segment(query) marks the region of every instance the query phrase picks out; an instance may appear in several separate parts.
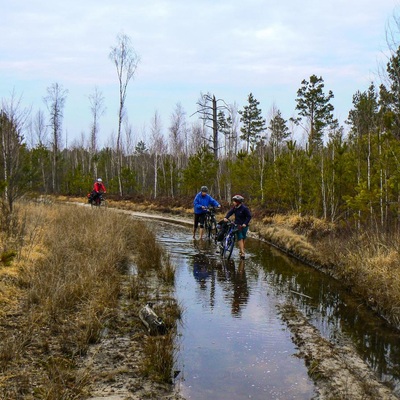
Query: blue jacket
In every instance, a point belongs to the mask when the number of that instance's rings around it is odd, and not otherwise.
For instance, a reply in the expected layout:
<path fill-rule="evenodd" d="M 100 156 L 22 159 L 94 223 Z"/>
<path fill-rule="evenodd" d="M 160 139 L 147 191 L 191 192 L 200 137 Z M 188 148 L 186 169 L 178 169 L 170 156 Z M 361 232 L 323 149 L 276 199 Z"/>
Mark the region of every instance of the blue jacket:
<path fill-rule="evenodd" d="M 194 201 L 194 213 L 197 214 L 201 214 L 206 213 L 207 210 L 202 209 L 203 205 L 205 207 L 211 207 L 209 206 L 216 207 L 220 207 L 220 204 L 208 194 L 204 195 L 203 197 L 201 192 L 200 192 L 195 196 Z"/>
<path fill-rule="evenodd" d="M 228 219 L 231 215 L 235 214 L 235 219 L 234 223 L 239 225 L 243 225 L 244 223 L 247 227 L 248 226 L 251 219 L 252 218 L 250 210 L 243 204 L 242 204 L 238 207 L 234 207 L 228 211 L 228 212 L 225 217 L 226 218 Z"/>

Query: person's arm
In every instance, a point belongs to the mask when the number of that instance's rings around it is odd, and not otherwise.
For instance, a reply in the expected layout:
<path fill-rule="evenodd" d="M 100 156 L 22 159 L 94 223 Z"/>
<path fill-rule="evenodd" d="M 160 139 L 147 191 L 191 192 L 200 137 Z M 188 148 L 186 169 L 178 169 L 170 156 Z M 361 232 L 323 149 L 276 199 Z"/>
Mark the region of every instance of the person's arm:
<path fill-rule="evenodd" d="M 200 202 L 200 198 L 201 194 L 197 194 L 195 197 L 194 202 L 194 212 L 197 214 L 202 212 L 202 207 L 203 207 Z"/>
<path fill-rule="evenodd" d="M 243 226 L 248 226 L 249 223 L 252 217 L 250 210 L 246 207 L 245 210 L 245 214 L 246 218 L 244 224 L 241 225 Z"/>
<path fill-rule="evenodd" d="M 211 202 L 212 206 L 218 208 L 222 206 L 213 198 L 211 198 Z"/>
<path fill-rule="evenodd" d="M 228 220 L 230 216 L 234 213 L 234 208 L 231 208 L 227 213 L 224 219 L 224 220 Z"/>

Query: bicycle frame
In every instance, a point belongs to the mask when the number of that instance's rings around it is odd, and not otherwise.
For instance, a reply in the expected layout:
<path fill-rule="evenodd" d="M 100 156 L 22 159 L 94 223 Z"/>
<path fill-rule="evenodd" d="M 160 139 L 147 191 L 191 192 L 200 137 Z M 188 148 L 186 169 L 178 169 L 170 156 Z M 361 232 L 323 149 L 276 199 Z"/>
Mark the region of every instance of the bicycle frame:
<path fill-rule="evenodd" d="M 232 254 L 234 246 L 236 239 L 236 233 L 238 229 L 237 225 L 232 222 L 229 221 L 228 224 L 229 224 L 229 228 L 225 236 L 220 245 L 221 247 L 221 253 L 222 257 L 227 259 L 229 260 Z"/>
<path fill-rule="evenodd" d="M 102 194 L 96 198 L 96 199 L 91 202 L 92 207 L 105 207 L 106 205 L 106 201 Z"/>
<path fill-rule="evenodd" d="M 215 216 L 215 208 L 211 207 L 207 209 L 207 211 L 205 219 L 205 223 L 204 227 L 206 232 L 206 235 L 209 240 L 213 237 L 214 240 L 216 240 L 217 228 L 217 222 Z"/>

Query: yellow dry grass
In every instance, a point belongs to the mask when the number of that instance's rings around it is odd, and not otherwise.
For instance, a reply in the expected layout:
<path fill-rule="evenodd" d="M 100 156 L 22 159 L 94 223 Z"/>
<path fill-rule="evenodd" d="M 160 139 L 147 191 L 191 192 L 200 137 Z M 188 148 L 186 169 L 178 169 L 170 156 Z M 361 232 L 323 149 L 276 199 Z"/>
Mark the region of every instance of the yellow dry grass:
<path fill-rule="evenodd" d="M 121 281 L 134 252 L 140 252 L 138 259 L 144 259 L 152 253 L 152 267 L 157 264 L 159 271 L 165 270 L 161 262 L 163 255 L 156 242 L 153 234 L 143 225 L 121 214 L 84 207 L 67 207 L 49 202 L 19 203 L 17 214 L 21 228 L 16 238 L 0 236 L 1 250 L 13 248 L 17 251 L 17 256 L 10 266 L 0 265 L 0 369 L 2 376 L 0 383 L 0 398 L 45 398 L 49 399 L 68 398 L 83 398 L 87 387 L 86 377 L 76 370 L 76 357 L 85 354 L 88 346 L 100 339 L 101 333 L 107 325 L 111 327 L 116 317 L 121 291 Z M 138 279 L 139 285 L 146 285 L 146 279 Z M 164 267 L 171 274 L 171 265 Z"/>

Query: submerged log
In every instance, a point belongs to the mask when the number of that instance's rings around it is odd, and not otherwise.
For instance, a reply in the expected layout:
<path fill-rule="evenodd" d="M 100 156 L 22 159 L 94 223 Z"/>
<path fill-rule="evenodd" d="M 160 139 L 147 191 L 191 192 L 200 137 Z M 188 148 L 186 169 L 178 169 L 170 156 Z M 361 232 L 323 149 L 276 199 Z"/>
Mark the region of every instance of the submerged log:
<path fill-rule="evenodd" d="M 139 317 L 143 323 L 147 328 L 150 335 L 155 335 L 159 334 L 162 335 L 166 333 L 166 327 L 164 322 L 161 317 L 158 316 L 154 311 L 152 307 L 154 305 L 151 303 L 147 303 L 139 312 Z"/>

